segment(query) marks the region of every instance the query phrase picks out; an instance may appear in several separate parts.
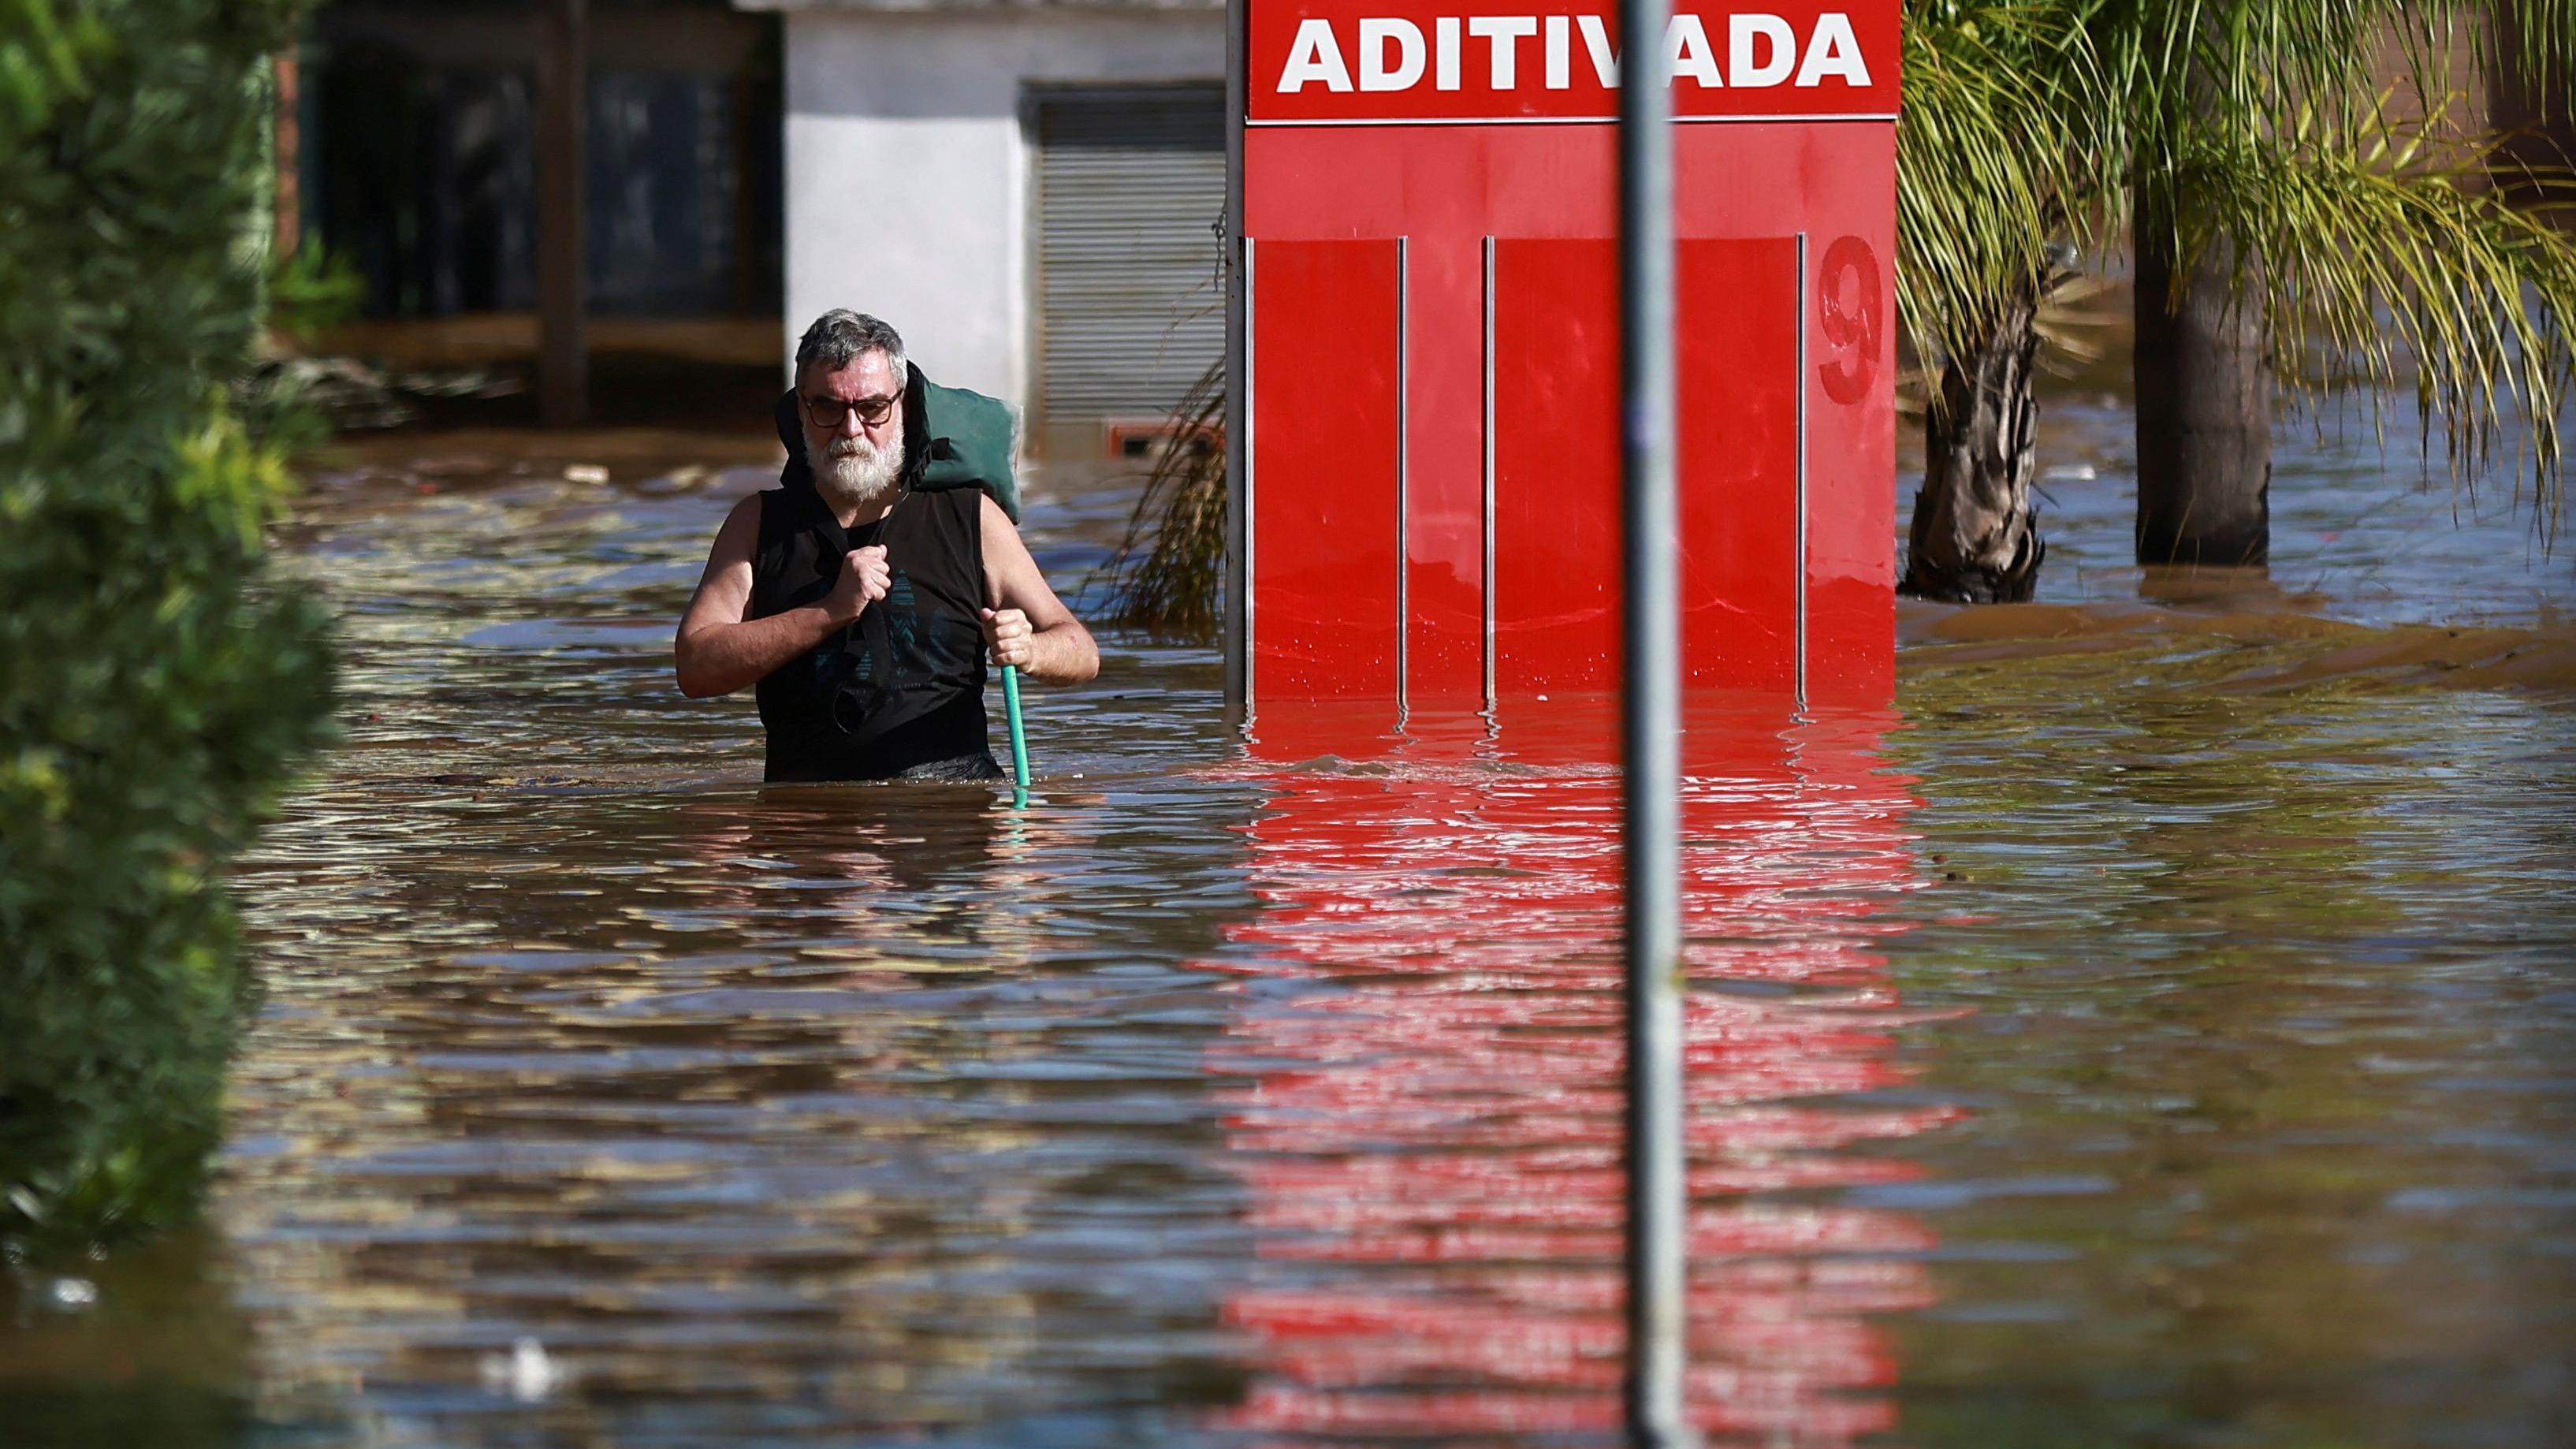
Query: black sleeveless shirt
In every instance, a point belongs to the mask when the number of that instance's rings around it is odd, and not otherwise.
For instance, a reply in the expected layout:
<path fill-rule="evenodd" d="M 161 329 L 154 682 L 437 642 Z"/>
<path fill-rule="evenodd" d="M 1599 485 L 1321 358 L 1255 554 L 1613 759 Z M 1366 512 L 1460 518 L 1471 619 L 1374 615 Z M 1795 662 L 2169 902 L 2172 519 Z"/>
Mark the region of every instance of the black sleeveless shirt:
<path fill-rule="evenodd" d="M 891 578 L 887 597 L 868 605 L 857 620 L 759 681 L 755 694 L 767 737 L 765 779 L 774 782 L 911 778 L 992 779 L 1002 775 L 989 750 L 984 700 L 986 657 L 978 610 L 984 605 L 980 490 L 904 491 L 887 518 L 844 530 L 810 483 L 761 493 L 761 515 L 749 618 L 766 617 L 823 599 L 837 578 L 846 551 L 883 544 Z"/>

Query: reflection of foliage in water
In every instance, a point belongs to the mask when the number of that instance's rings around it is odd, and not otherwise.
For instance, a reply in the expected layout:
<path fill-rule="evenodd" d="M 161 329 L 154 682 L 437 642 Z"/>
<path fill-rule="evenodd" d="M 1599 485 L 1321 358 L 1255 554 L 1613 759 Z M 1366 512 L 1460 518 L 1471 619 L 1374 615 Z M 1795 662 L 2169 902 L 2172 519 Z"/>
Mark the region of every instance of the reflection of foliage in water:
<path fill-rule="evenodd" d="M 259 211 L 261 139 L 269 112 L 257 67 L 284 45 L 301 4 L 157 0 L 102 9 L 28 0 L 0 48 L 0 195 L 15 221 L 0 233 L 0 309 L 11 359 L 0 401 L 0 737 L 0 1087 L 0 1238 L 71 1245 L 146 1227 L 185 1210 L 217 1137 L 224 1068 L 244 987 L 219 873 L 250 832 L 292 760 L 315 739 L 326 709 L 329 664 L 318 614 L 302 595 L 263 584 L 261 530 L 288 485 L 281 463 L 230 411 L 224 383 L 246 363 L 260 311 L 259 263 L 242 241 Z"/>

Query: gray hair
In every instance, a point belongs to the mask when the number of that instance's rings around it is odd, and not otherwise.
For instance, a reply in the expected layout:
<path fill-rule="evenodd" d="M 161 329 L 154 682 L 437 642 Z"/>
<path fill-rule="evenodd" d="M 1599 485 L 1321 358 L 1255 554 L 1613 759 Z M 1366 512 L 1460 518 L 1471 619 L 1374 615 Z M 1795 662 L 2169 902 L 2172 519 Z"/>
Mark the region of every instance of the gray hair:
<path fill-rule="evenodd" d="M 871 315 L 835 308 L 821 315 L 805 331 L 795 351 L 796 375 L 801 386 L 808 364 L 820 364 L 825 372 L 839 371 L 872 350 L 886 354 L 898 390 L 908 386 L 909 372 L 901 338 L 891 325 Z"/>

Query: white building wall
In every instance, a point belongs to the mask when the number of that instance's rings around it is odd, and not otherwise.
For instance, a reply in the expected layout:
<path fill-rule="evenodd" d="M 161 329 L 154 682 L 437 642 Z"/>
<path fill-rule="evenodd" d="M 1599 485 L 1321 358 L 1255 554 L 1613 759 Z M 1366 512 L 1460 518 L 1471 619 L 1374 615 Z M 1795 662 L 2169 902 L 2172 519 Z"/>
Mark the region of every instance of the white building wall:
<path fill-rule="evenodd" d="M 1030 393 L 1029 193 L 1034 144 L 1023 132 L 1021 101 L 1028 85 L 1222 81 L 1225 49 L 1223 11 L 1022 11 L 940 14 L 802 10 L 784 15 L 786 110 L 784 148 L 786 357 L 806 324 L 823 311 L 843 305 L 880 316 L 895 326 L 931 377 L 1025 403 Z"/>

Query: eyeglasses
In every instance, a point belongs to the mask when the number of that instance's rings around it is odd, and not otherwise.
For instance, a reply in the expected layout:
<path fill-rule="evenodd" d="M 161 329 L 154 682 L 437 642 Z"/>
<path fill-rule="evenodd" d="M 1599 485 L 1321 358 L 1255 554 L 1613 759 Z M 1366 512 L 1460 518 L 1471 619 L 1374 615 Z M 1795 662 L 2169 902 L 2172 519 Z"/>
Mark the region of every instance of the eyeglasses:
<path fill-rule="evenodd" d="M 844 400 L 827 396 L 804 398 L 804 404 L 815 425 L 828 430 L 839 428 L 848 414 L 855 411 L 863 425 L 873 427 L 885 423 L 900 400 L 900 395 Z"/>

